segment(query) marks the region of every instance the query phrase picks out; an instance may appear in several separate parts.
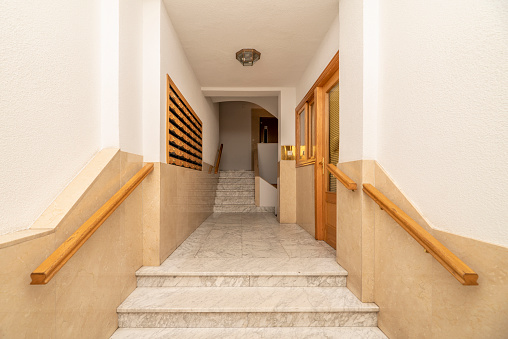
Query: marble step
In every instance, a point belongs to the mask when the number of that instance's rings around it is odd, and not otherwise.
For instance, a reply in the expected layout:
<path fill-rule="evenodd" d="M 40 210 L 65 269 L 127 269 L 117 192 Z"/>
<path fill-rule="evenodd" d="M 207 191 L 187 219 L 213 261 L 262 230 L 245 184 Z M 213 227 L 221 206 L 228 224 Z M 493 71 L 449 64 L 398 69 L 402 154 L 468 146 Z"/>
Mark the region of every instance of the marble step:
<path fill-rule="evenodd" d="M 254 172 L 255 171 L 220 171 L 219 174 L 219 178 L 253 178 L 255 177 Z"/>
<path fill-rule="evenodd" d="M 260 207 L 253 205 L 215 205 L 213 209 L 214 213 L 263 213 L 268 212 L 275 213 L 275 207 Z"/>
<path fill-rule="evenodd" d="M 254 185 L 255 183 L 255 179 L 253 178 L 220 178 L 218 182 L 220 184 L 235 184 L 250 185 Z"/>
<path fill-rule="evenodd" d="M 220 183 L 218 184 L 217 185 L 217 190 L 223 190 L 242 191 L 253 191 L 255 190 L 255 186 L 253 182 L 253 184 L 224 184 Z"/>
<path fill-rule="evenodd" d="M 224 287 L 220 288 L 210 287 L 137 287 L 118 308 L 119 327 L 131 328 L 202 327 L 212 328 L 269 327 L 322 327 L 358 326 L 377 327 L 377 318 L 378 306 L 373 303 L 362 303 L 345 287 Z"/>
<path fill-rule="evenodd" d="M 216 197 L 215 200 L 215 205 L 254 205 L 255 201 L 254 196 L 246 197 L 242 197 L 234 196 L 232 197 Z"/>
<path fill-rule="evenodd" d="M 378 327 L 279 327 L 275 328 L 119 328 L 110 339 L 161 339 L 165 338 L 198 339 L 221 339 L 225 338 L 232 339 L 278 339 L 285 338 L 304 339 L 317 338 L 340 339 L 388 339 Z"/>
<path fill-rule="evenodd" d="M 171 287 L 175 286 L 188 287 L 321 287 L 341 287 L 346 286 L 347 272 L 335 262 L 334 258 L 304 258 L 292 259 L 270 258 L 230 258 L 226 259 L 198 258 L 172 259 L 170 258 L 160 266 L 143 266 L 136 272 L 138 287 Z"/>
<path fill-rule="evenodd" d="M 214 193 L 216 193 L 216 197 L 255 197 L 255 192 L 254 190 L 244 191 L 223 190 L 222 190 L 218 190 Z"/>

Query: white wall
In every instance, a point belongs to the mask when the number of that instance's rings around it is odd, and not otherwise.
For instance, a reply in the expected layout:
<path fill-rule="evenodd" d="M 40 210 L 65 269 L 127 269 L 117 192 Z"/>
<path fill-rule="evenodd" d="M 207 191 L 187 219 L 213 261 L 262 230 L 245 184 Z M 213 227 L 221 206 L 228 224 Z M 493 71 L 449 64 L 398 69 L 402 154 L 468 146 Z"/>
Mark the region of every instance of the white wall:
<path fill-rule="evenodd" d="M 219 141 L 219 117 L 218 104 L 213 104 L 210 98 L 205 98 L 201 90 L 201 86 L 195 75 L 167 13 L 165 5 L 161 3 L 160 22 L 160 114 L 160 159 L 165 163 L 166 141 L 166 74 L 169 74 L 171 78 L 185 98 L 202 121 L 203 127 L 203 161 L 213 165 Z"/>
<path fill-rule="evenodd" d="M 143 94 L 142 105 L 143 109 L 142 120 L 143 154 L 145 162 L 160 162 L 162 149 L 161 141 L 162 136 L 161 125 L 165 125 L 165 120 L 161 121 L 161 64 L 160 60 L 161 56 L 161 30 L 160 26 L 161 18 L 161 4 L 160 0 L 143 0 L 143 53 L 142 57 L 143 67 Z M 161 160 L 165 162 L 165 156 Z"/>
<path fill-rule="evenodd" d="M 358 1 L 340 0 L 339 5 L 339 19 L 340 27 L 339 50 L 339 69 L 340 113 L 340 137 L 339 162 L 346 162 L 362 159 L 363 153 L 363 58 L 363 1 Z"/>
<path fill-rule="evenodd" d="M 71 1 L 55 0 L 50 2 L 30 1 L 0 1 L 0 110 L 2 117 L 0 128 L 0 151 L 2 155 L 0 183 L 0 234 L 28 228 L 35 220 L 100 148 L 101 141 L 100 116 L 101 66 L 100 1 Z"/>
<path fill-rule="evenodd" d="M 259 107 L 257 105 L 245 102 L 225 102 L 220 104 L 220 143 L 224 145 L 220 165 L 220 170 L 252 170 L 251 157 L 251 109 Z"/>
<path fill-rule="evenodd" d="M 257 146 L 258 152 L 258 156 L 259 176 L 271 184 L 277 184 L 278 144 L 274 143 L 258 143 Z"/>
<path fill-rule="evenodd" d="M 100 48 L 101 58 L 101 148 L 119 148 L 120 144 L 119 137 L 119 0 L 101 0 L 101 20 L 100 25 L 101 35 L 101 44 Z"/>
<path fill-rule="evenodd" d="M 278 198 L 277 189 L 274 187 L 269 183 L 262 178 L 259 178 L 259 206 L 263 207 L 273 207 L 277 206 L 277 200 Z"/>
<path fill-rule="evenodd" d="M 243 97 L 236 97 L 213 97 L 211 98 L 214 103 L 237 101 L 251 102 L 261 107 L 267 111 L 275 117 L 278 117 L 278 96 L 262 97 L 245 96 Z"/>
<path fill-rule="evenodd" d="M 279 110 L 280 114 L 278 122 L 279 131 L 278 154 L 278 159 L 280 159 L 280 153 L 281 145 L 295 145 L 295 118 L 296 96 L 296 88 L 292 87 L 280 88 L 279 103 Z"/>
<path fill-rule="evenodd" d="M 380 7 L 380 114 L 378 118 L 378 160 L 388 173 L 435 227 L 442 230 L 500 245 L 508 246 L 508 228 L 505 223 L 508 216 L 508 184 L 506 155 L 508 148 L 508 45 L 508 3 L 504 0 L 478 1 L 462 1 L 456 0 L 427 2 L 407 1 L 382 1 Z"/>
<path fill-rule="evenodd" d="M 300 102 L 311 88 L 315 82 L 332 59 L 339 49 L 340 28 L 339 21 L 339 13 L 330 26 L 326 34 L 311 60 L 307 66 L 300 79 L 296 88 L 296 105 Z"/>
<path fill-rule="evenodd" d="M 379 23 L 379 4 L 380 0 L 363 0 L 364 4 L 363 17 L 363 118 L 363 124 L 362 128 L 363 134 L 362 159 L 376 159 L 377 155 L 377 124 L 379 97 Z"/>
<path fill-rule="evenodd" d="M 124 151 L 140 155 L 143 154 L 143 132 L 142 127 L 143 123 L 142 119 L 143 105 L 143 2 L 136 0 L 121 0 L 119 3 L 119 67 L 119 98 L 118 102 L 119 110 L 119 140 L 120 148 Z"/>

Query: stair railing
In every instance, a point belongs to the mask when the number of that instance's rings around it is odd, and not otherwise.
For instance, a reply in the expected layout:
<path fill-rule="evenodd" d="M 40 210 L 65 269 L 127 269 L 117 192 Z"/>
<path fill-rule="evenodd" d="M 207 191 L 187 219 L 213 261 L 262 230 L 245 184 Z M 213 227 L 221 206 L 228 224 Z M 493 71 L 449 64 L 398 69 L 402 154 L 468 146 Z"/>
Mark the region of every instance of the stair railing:
<path fill-rule="evenodd" d="M 349 190 L 354 191 L 357 189 L 357 184 L 351 179 L 343 172 L 336 167 L 335 165 L 331 164 L 327 164 L 327 168 L 330 172 L 336 179 L 343 184 L 345 188 Z"/>
<path fill-rule="evenodd" d="M 219 171 L 220 162 L 223 148 L 223 144 L 221 144 L 219 148 L 217 159 L 216 161 L 214 173 L 217 174 Z"/>
<path fill-rule="evenodd" d="M 258 154 L 258 149 L 254 150 L 253 161 L 254 159 L 254 167 L 255 177 L 259 177 L 259 171 Z"/>
<path fill-rule="evenodd" d="M 460 282 L 464 285 L 478 285 L 477 281 L 478 275 L 447 248 L 415 221 L 411 218 L 398 207 L 371 184 L 363 184 L 363 191 L 379 205 L 381 209 L 385 211 L 390 216 L 404 229 L 429 253 L 440 263 Z"/>
<path fill-rule="evenodd" d="M 153 171 L 154 163 L 148 163 L 139 171 L 124 185 L 98 210 L 83 224 L 43 262 L 31 275 L 31 285 L 40 285 L 47 284 L 53 277 L 64 265 L 108 218 L 136 188 L 146 177 L 149 173 Z"/>

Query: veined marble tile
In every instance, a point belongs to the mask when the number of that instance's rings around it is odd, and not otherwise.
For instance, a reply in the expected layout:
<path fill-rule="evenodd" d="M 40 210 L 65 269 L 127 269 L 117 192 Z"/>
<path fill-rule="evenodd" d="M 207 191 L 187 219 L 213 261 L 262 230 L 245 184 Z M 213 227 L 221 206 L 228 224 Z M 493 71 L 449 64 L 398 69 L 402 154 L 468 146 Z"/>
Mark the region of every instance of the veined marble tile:
<path fill-rule="evenodd" d="M 305 258 L 335 258 L 335 254 L 329 250 L 318 244 L 310 245 L 298 245 L 300 244 L 288 245 L 282 243 L 283 247 L 291 258 L 296 258 L 300 257 Z"/>
<path fill-rule="evenodd" d="M 245 191 L 253 191 L 255 190 L 255 186 L 254 183 L 250 184 L 228 184 L 218 183 L 217 186 L 217 190 L 226 190 Z"/>
<path fill-rule="evenodd" d="M 246 197 L 231 196 L 227 197 L 216 197 L 215 199 L 215 203 L 216 205 L 220 205 L 224 204 L 225 205 L 244 205 L 248 204 L 253 205 L 255 204 L 254 196 Z"/>
<path fill-rule="evenodd" d="M 267 275 L 203 275 L 198 276 L 182 275 L 177 275 L 155 276 L 146 275 L 137 277 L 138 287 L 239 287 L 346 287 L 346 276 L 333 276 L 297 275 L 293 276 L 289 275 L 286 276 L 276 275 L 271 276 Z"/>
<path fill-rule="evenodd" d="M 361 313 L 355 312 L 241 312 L 194 312 L 190 313 L 174 312 L 123 312 L 118 315 L 119 319 L 118 323 L 119 327 L 149 327 L 153 328 L 164 327 L 222 328 L 263 327 L 332 327 L 351 326 L 356 327 L 363 326 L 368 327 L 377 326 L 377 317 L 376 313 L 365 312 Z"/>
<path fill-rule="evenodd" d="M 138 276 L 137 281 L 138 282 L 137 286 L 140 287 L 211 287 L 248 287 L 250 284 L 250 276 L 213 276 L 209 275 L 199 276 L 191 276 L 181 275 L 179 276 Z"/>
<path fill-rule="evenodd" d="M 356 312 L 361 313 L 378 312 L 378 307 L 372 303 L 361 303 L 346 287 L 295 287 L 291 288 L 275 287 L 248 288 L 234 287 L 224 288 L 200 287 L 191 287 L 183 288 L 169 287 L 151 288 L 139 287 L 119 306 L 117 312 L 122 313 L 151 312 L 215 312 L 219 313 L 240 312 L 319 312 Z"/>
<path fill-rule="evenodd" d="M 242 252 L 241 237 L 239 234 L 237 237 L 233 236 L 225 237 L 222 239 L 218 239 L 212 242 L 205 242 L 195 256 L 199 258 L 221 258 L 242 257 Z"/>
<path fill-rule="evenodd" d="M 241 258 L 229 259 L 225 259 L 217 258 L 213 259 L 195 258 L 174 258 L 172 254 L 161 266 L 146 266 L 141 268 L 137 271 L 137 275 L 169 275 L 173 274 L 194 276 L 198 273 L 201 275 L 215 275 L 219 274 L 224 275 L 266 275 L 270 276 L 277 275 L 310 275 L 318 276 L 322 275 L 341 276 L 346 276 L 347 272 L 335 262 L 335 258 L 259 258 L 245 259 Z"/>
<path fill-rule="evenodd" d="M 249 242 L 242 242 L 242 257 L 247 258 L 289 258 L 287 253 L 279 242 L 259 241 L 253 241 Z"/>
<path fill-rule="evenodd" d="M 376 327 L 351 327 L 329 328 L 307 327 L 287 328 L 289 327 L 280 327 L 276 328 L 170 328 L 166 329 L 152 328 L 119 328 L 110 339 L 161 339 L 165 338 L 198 339 L 221 339 L 225 338 L 236 339 L 278 339 L 283 338 L 306 339 L 324 338 L 333 339 L 384 339 L 388 338 Z"/>
<path fill-rule="evenodd" d="M 219 184 L 235 184 L 250 185 L 254 185 L 255 183 L 255 179 L 252 177 L 246 177 L 242 178 L 234 177 L 224 177 L 219 179 Z"/>
<path fill-rule="evenodd" d="M 255 196 L 255 191 L 239 191 L 217 190 L 216 193 L 216 197 L 250 197 L 254 198 Z"/>
<path fill-rule="evenodd" d="M 219 178 L 254 178 L 254 171 L 220 171 L 219 176 Z"/>
<path fill-rule="evenodd" d="M 304 276 L 300 275 L 296 276 L 263 276 L 251 276 L 249 286 L 254 287 L 346 287 L 346 276 L 310 276 L 306 275 Z"/>

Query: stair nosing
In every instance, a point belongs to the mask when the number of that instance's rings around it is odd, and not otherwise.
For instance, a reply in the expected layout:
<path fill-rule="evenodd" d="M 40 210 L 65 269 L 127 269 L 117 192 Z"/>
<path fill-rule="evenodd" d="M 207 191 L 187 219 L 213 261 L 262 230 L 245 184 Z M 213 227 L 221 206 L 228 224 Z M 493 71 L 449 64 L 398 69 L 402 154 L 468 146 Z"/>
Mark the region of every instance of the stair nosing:
<path fill-rule="evenodd" d="M 218 287 L 137 287 L 135 291 L 117 308 L 117 313 L 353 313 L 379 313 L 379 307 L 373 303 L 361 303 L 347 287 Z M 275 300 L 276 304 L 266 305 L 260 304 L 242 305 L 243 301 L 248 299 L 233 299 L 237 298 L 245 298 L 254 296 L 261 297 L 268 295 L 283 296 L 288 293 L 288 289 L 297 297 L 289 302 L 281 304 Z M 316 305 L 309 302 L 309 298 L 324 298 L 323 294 L 330 294 L 337 296 L 339 305 L 328 304 L 324 305 Z M 204 295 L 214 295 L 218 301 L 212 305 L 206 306 L 200 304 L 198 298 Z M 158 305 L 147 303 L 150 298 L 156 298 Z M 348 304 L 347 298 L 354 298 L 355 302 L 352 306 Z M 164 305 L 160 304 L 166 292 L 170 296 L 164 300 Z M 181 306 L 182 298 L 187 302 L 191 300 L 190 304 Z M 144 296 L 140 306 L 140 295 Z M 133 301 L 128 299 L 134 294 Z"/>

